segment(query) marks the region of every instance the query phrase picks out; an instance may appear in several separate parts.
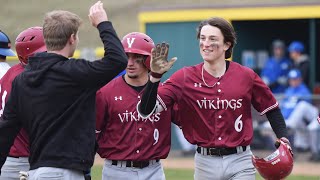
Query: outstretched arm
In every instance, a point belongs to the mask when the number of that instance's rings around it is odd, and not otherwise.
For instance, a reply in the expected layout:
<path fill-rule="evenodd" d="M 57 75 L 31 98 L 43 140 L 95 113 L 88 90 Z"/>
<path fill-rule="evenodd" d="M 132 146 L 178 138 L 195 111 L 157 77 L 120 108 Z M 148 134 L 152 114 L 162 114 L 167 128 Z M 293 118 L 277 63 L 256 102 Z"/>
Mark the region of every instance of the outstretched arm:
<path fill-rule="evenodd" d="M 146 88 L 141 100 L 140 106 L 138 106 L 138 110 L 141 114 L 146 115 L 152 114 L 155 109 L 156 102 L 158 89 L 159 83 L 161 81 L 154 82 L 154 83 L 150 80 L 149 80 L 146 86 Z"/>
<path fill-rule="evenodd" d="M 173 58 L 169 61 L 167 60 L 169 48 L 169 45 L 166 43 L 160 43 L 162 44 L 157 44 L 155 49 L 152 49 L 152 56 L 150 66 L 151 66 L 150 79 L 147 84 L 140 103 L 139 103 L 138 107 L 138 111 L 143 115 L 149 115 L 155 111 L 156 107 L 157 93 L 160 80 L 163 74 L 169 70 L 173 65 L 177 58 Z"/>
<path fill-rule="evenodd" d="M 76 81 L 83 85 L 91 87 L 100 88 L 104 85 L 110 81 L 126 68 L 127 62 L 127 57 L 123 47 L 120 40 L 117 35 L 115 30 L 112 24 L 109 20 L 106 12 L 103 7 L 103 3 L 99 1 L 90 8 L 89 14 L 89 18 L 92 25 L 98 29 L 100 36 L 104 46 L 104 56 L 102 59 L 91 62 L 92 61 L 80 60 L 67 61 L 63 64 L 61 64 L 65 73 L 70 75 Z"/>

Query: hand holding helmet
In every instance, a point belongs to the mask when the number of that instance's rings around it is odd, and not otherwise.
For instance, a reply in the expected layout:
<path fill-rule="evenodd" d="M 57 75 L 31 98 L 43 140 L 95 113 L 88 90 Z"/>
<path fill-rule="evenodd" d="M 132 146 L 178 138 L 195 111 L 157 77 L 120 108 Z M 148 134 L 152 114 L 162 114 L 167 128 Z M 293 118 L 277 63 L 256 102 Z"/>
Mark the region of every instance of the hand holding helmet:
<path fill-rule="evenodd" d="M 262 177 L 268 180 L 277 180 L 282 179 L 288 176 L 291 172 L 293 168 L 293 155 L 289 140 L 287 138 L 281 137 L 283 138 L 278 139 L 275 144 L 278 148 L 277 150 L 270 155 L 264 158 L 260 158 L 255 156 L 252 156 L 252 160 L 253 164 Z"/>
<path fill-rule="evenodd" d="M 291 144 L 287 138 L 283 137 L 279 139 L 277 139 L 277 141 L 275 143 L 275 147 L 278 148 L 279 148 L 279 147 L 281 143 L 285 143 L 285 144 L 290 152 L 291 152 L 291 153 L 293 157 L 293 152 L 291 146 Z"/>

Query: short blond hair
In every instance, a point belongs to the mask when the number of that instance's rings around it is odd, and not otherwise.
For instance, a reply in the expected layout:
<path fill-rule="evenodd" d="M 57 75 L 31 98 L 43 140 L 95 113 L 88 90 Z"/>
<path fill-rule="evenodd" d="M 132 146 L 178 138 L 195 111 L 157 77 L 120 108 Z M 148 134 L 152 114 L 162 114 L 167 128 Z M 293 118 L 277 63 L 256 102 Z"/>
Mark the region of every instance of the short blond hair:
<path fill-rule="evenodd" d="M 80 26 L 82 22 L 81 18 L 77 15 L 68 11 L 59 10 L 55 10 L 55 11 L 48 12 L 45 16 L 44 20 L 43 29 L 43 33 L 45 41 L 46 46 L 49 51 L 61 50 L 62 49 L 66 46 L 68 40 L 72 34 L 76 35 Z"/>

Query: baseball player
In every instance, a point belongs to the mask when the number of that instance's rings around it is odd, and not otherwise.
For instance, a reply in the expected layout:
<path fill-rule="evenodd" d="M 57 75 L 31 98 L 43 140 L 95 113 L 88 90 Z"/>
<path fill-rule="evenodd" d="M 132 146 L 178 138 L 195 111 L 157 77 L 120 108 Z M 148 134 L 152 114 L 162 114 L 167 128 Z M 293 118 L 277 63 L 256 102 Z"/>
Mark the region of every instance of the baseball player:
<path fill-rule="evenodd" d="M 292 41 L 289 45 L 288 49 L 289 55 L 291 59 L 293 62 L 291 69 L 296 69 L 300 70 L 302 77 L 304 83 L 311 89 L 310 84 L 311 81 L 310 80 L 309 74 L 310 68 L 310 59 L 308 55 L 306 54 L 305 53 L 305 48 L 303 43 L 299 41 Z"/>
<path fill-rule="evenodd" d="M 97 120 L 96 125 L 97 139 L 99 146 L 98 152 L 101 157 L 105 159 L 102 175 L 102 180 L 123 180 L 129 178 L 133 180 L 164 180 L 165 176 L 160 160 L 167 157 L 170 149 L 171 139 L 171 117 L 170 110 L 164 111 L 160 113 L 156 113 L 147 118 L 143 118 L 137 113 L 136 108 L 149 77 L 148 73 L 150 68 L 151 51 L 154 46 L 153 40 L 145 34 L 137 32 L 133 32 L 126 35 L 122 40 L 122 44 L 128 57 L 128 62 L 125 75 L 116 78 L 102 88 L 97 92 L 96 101 Z"/>
<path fill-rule="evenodd" d="M 198 28 L 199 49 L 204 62 L 197 65 L 183 68 L 176 72 L 158 88 L 159 82 L 162 74 L 169 70 L 177 58 L 172 58 L 171 61 L 167 61 L 168 50 L 169 46 L 165 43 L 157 44 L 152 53 L 150 80 L 147 85 L 141 101 L 138 106 L 138 110 L 142 117 L 149 117 L 150 113 L 159 112 L 165 108 L 170 108 L 174 103 L 178 103 L 179 109 L 179 119 L 184 134 L 187 140 L 192 144 L 197 145 L 197 151 L 195 155 L 195 180 L 201 180 L 226 179 L 249 180 L 255 179 L 255 169 L 252 163 L 252 153 L 249 148 L 253 137 L 253 131 L 251 113 L 251 105 L 262 114 L 266 114 L 276 135 L 288 144 L 286 126 L 282 115 L 278 107 L 278 103 L 270 90 L 254 71 L 237 63 L 226 60 L 231 57 L 233 47 L 236 41 L 235 31 L 230 23 L 224 19 L 218 17 L 214 17 L 201 22 Z M 161 99 L 159 105 L 156 105 L 157 90 Z"/>
<path fill-rule="evenodd" d="M 15 44 L 16 49 L 17 53 L 20 63 L 10 68 L 0 81 L 0 89 L 1 105 L 0 116 L 2 116 L 5 105 L 5 103 L 10 95 L 13 79 L 23 71 L 25 66 L 28 62 L 28 58 L 38 52 L 46 51 L 46 47 L 44 41 L 42 27 L 32 27 L 23 31 L 17 36 Z M 29 144 L 28 137 L 26 132 L 23 128 L 18 134 L 11 148 L 8 156 L 4 165 L 1 170 L 0 180 L 19 180 L 19 171 L 28 171 L 30 167 L 28 162 L 29 150 Z"/>
<path fill-rule="evenodd" d="M 48 12 L 44 18 L 43 31 L 47 52 L 38 53 L 28 59 L 28 64 L 23 72 L 13 80 L 11 94 L 6 103 L 0 123 L 0 167 L 2 167 L 14 139 L 21 128 L 25 129 L 29 137 L 30 151 L 29 160 L 30 166 L 29 179 L 55 179 L 84 180 L 84 171 L 88 171 L 92 167 L 96 150 L 95 127 L 95 100 L 97 91 L 125 69 L 127 62 L 127 58 L 121 43 L 111 23 L 108 18 L 102 2 L 98 1 L 89 9 L 89 18 L 93 27 L 97 28 L 106 53 L 102 59 L 90 62 L 84 59 L 69 59 L 73 55 L 79 41 L 78 31 L 82 21 L 76 14 L 61 10 Z"/>
<path fill-rule="evenodd" d="M 286 50 L 285 43 L 281 40 L 277 40 L 272 41 L 272 46 L 271 50 L 272 54 L 266 61 L 261 71 L 261 78 L 269 87 L 273 93 L 284 93 L 285 90 L 287 86 L 287 75 L 290 69 L 289 69 L 292 65 L 292 61 L 288 58 L 286 56 Z"/>
<path fill-rule="evenodd" d="M 0 80 L 6 72 L 10 69 L 10 65 L 6 62 L 6 57 L 9 56 L 15 56 L 15 53 L 10 49 L 11 47 L 11 43 L 9 38 L 5 33 L 0 30 Z"/>

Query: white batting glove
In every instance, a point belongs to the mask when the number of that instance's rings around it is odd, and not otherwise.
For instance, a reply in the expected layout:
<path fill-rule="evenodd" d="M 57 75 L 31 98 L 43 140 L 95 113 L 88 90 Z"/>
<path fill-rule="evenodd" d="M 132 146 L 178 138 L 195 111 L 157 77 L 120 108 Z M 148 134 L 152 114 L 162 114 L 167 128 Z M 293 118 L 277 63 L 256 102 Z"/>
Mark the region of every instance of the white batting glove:
<path fill-rule="evenodd" d="M 19 174 L 20 180 L 27 180 L 28 178 L 28 172 L 24 171 L 20 171 Z"/>

